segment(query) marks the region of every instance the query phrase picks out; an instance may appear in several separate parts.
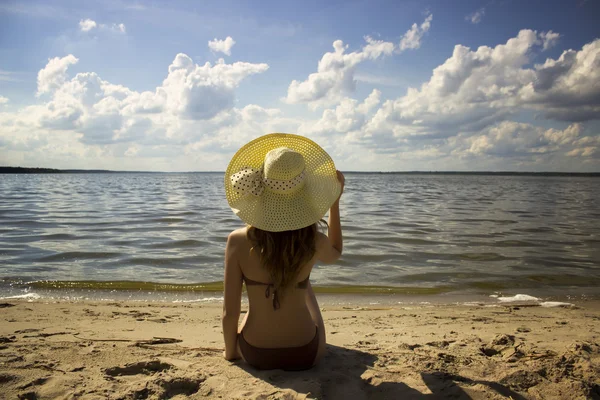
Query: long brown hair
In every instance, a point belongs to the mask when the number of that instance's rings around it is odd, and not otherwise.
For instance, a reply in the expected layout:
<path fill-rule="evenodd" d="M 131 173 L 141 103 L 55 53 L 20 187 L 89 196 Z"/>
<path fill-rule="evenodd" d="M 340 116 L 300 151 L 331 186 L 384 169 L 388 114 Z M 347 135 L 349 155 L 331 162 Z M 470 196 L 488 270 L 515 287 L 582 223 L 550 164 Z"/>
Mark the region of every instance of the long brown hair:
<path fill-rule="evenodd" d="M 307 227 L 296 230 L 277 232 L 271 232 L 262 230 L 255 227 L 249 226 L 247 230 L 247 237 L 250 241 L 252 245 L 252 250 L 258 253 L 262 265 L 269 274 L 274 288 L 281 296 L 289 288 L 293 286 L 296 281 L 301 268 L 313 258 L 316 252 L 316 240 L 319 227 L 319 223 L 316 223 Z M 320 223 L 326 223 L 322 220 Z"/>

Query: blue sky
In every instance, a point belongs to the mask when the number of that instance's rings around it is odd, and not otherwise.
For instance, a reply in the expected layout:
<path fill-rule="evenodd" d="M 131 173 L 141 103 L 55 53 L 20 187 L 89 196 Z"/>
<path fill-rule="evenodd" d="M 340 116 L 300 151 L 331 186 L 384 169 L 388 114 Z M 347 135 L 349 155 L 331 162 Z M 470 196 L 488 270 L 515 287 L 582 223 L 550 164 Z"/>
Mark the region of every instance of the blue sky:
<path fill-rule="evenodd" d="M 223 170 L 238 146 L 266 132 L 281 131 L 306 135 L 325 147 L 341 170 L 506 170 L 529 171 L 600 171 L 600 30 L 596 21 L 600 13 L 600 2 L 594 0 L 556 1 L 315 1 L 207 2 L 185 1 L 4 1 L 0 3 L 0 165 L 166 171 Z"/>

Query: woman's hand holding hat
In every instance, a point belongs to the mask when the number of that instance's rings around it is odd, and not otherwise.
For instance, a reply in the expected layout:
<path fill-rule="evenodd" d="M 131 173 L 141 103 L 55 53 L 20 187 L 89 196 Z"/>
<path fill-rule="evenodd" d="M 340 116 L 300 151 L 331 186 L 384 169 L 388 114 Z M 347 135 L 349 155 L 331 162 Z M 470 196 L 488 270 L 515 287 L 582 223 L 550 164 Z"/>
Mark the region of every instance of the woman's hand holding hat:
<path fill-rule="evenodd" d="M 341 185 L 340 193 L 338 199 L 338 201 L 341 197 L 342 196 L 345 184 L 345 178 L 342 172 L 338 170 L 336 170 L 336 172 L 337 178 Z"/>

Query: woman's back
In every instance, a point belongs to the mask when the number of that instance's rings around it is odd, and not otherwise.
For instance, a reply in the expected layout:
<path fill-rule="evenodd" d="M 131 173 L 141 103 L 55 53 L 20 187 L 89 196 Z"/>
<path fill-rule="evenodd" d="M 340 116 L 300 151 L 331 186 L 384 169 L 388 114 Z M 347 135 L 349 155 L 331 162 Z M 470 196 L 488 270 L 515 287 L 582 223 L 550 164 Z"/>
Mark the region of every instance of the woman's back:
<path fill-rule="evenodd" d="M 282 293 L 275 294 L 272 279 L 262 265 L 257 252 L 251 250 L 252 244 L 247 238 L 247 227 L 233 232 L 231 239 L 239 243 L 236 248 L 243 278 L 246 284 L 249 306 L 249 310 L 242 327 L 244 337 L 249 343 L 258 347 L 269 348 L 291 347 L 304 345 L 315 336 L 315 323 L 312 318 L 306 302 L 308 280 L 318 254 L 300 269 L 295 283 L 288 288 Z M 274 300 L 278 301 L 278 307 L 274 307 Z"/>

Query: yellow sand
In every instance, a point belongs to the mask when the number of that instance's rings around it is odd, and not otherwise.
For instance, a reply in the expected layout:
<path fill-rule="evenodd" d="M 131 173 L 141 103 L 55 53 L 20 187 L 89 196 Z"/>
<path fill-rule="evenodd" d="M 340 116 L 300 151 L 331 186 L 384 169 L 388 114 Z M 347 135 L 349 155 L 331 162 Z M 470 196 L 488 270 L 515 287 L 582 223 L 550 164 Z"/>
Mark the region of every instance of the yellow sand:
<path fill-rule="evenodd" d="M 408 399 L 446 398 L 581 399 L 600 397 L 600 307 L 598 302 L 581 302 L 574 308 L 548 308 L 510 305 L 491 307 L 463 306 L 325 307 L 323 311 L 329 346 L 327 355 L 318 367 L 303 372 L 257 371 L 241 362 L 231 363 L 222 358 L 221 304 L 170 304 L 79 302 L 38 302 L 8 301 L 0 310 L 0 399 L 149 399 L 172 398 L 269 399 Z M 175 343 L 151 344 L 154 337 L 175 339 Z"/>

